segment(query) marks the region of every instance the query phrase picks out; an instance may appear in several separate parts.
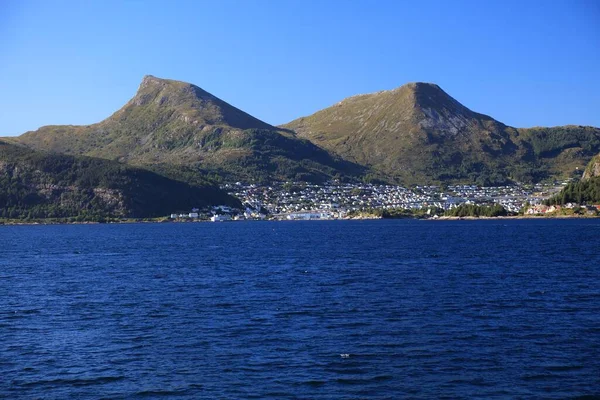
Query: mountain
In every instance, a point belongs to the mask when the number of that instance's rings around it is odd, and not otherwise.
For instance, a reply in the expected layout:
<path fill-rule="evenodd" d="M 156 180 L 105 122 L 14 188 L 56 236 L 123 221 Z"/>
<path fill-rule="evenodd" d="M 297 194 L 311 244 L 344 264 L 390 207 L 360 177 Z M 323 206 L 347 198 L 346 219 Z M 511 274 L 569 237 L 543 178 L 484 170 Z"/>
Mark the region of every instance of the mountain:
<path fill-rule="evenodd" d="M 84 126 L 46 126 L 20 136 L 17 141 L 35 149 L 75 155 L 83 155 L 104 158 L 153 168 L 162 171 L 175 171 L 174 165 L 197 171 L 212 172 L 228 179 L 259 180 L 265 181 L 275 179 L 322 180 L 337 174 L 361 174 L 363 168 L 332 156 L 307 140 L 298 138 L 286 131 L 272 126 L 253 117 L 194 85 L 179 81 L 157 78 L 151 75 L 144 77 L 135 96 L 124 106 L 108 118 L 96 124 Z"/>
<path fill-rule="evenodd" d="M 530 182 L 576 176 L 600 149 L 600 128 L 576 126 L 522 129 L 510 127 L 486 115 L 471 111 L 433 83 L 411 83 L 392 90 L 350 97 L 331 107 L 277 128 L 255 118 L 194 85 L 183 82 L 146 76 L 135 95 L 125 106 L 103 121 L 87 126 L 48 126 L 24 134 L 13 140 L 33 149 L 103 158 L 149 168 L 166 176 L 193 184 L 207 176 L 220 179 L 265 182 L 280 180 L 322 181 L 335 176 L 347 177 L 374 176 L 406 184 L 465 182 L 487 185 L 516 181 Z"/>
<path fill-rule="evenodd" d="M 586 180 L 597 177 L 600 177 L 600 153 L 593 158 L 592 159 L 586 168 L 582 177 L 582 180 Z"/>
<path fill-rule="evenodd" d="M 239 206 L 239 202 L 215 186 L 194 186 L 178 181 L 173 180 L 143 169 L 127 166 L 117 162 L 95 158 L 54 154 L 32 150 L 21 145 L 0 141 L 0 218 L 54 218 L 77 217 L 84 220 L 96 220 L 108 217 L 134 217 L 138 218 L 162 216 L 179 211 L 188 211 L 193 207 L 201 207 L 220 204 Z"/>
<path fill-rule="evenodd" d="M 559 192 L 558 194 L 547 200 L 547 204 L 558 204 L 563 205 L 569 203 L 586 204 L 595 205 L 600 204 L 600 154 L 597 154 L 590 162 L 586 168 L 580 181 L 570 183 Z"/>
<path fill-rule="evenodd" d="M 310 116 L 297 119 L 282 127 L 349 161 L 373 168 L 406 183 L 427 183 L 459 181 L 486 184 L 505 182 L 509 180 L 526 181 L 537 181 L 553 177 L 567 176 L 578 167 L 583 168 L 592 155 L 600 150 L 600 128 L 573 126 L 550 128 L 517 129 L 503 124 L 488 116 L 471 111 L 434 84 L 424 83 L 410 83 L 393 90 L 351 97 Z"/>

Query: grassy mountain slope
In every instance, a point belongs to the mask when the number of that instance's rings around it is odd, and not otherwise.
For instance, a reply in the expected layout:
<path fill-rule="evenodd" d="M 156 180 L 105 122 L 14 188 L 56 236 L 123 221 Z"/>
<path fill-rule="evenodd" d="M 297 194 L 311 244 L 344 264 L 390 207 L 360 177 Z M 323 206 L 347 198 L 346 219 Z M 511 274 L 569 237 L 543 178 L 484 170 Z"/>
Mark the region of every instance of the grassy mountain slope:
<path fill-rule="evenodd" d="M 54 154 L 32 150 L 23 146 L 0 141 L 0 217 L 9 218 L 43 218 L 82 217 L 88 219 L 96 219 L 100 217 L 147 217 L 162 216 L 175 211 L 186 211 L 192 208 L 218 204 L 239 205 L 238 201 L 214 186 L 194 186 L 167 178 L 149 171 L 124 165 L 117 162 L 94 158 Z"/>
<path fill-rule="evenodd" d="M 409 183 L 452 181 L 476 182 L 482 184 L 499 183 L 511 180 L 536 181 L 551 177 L 568 175 L 577 167 L 583 168 L 591 156 L 600 150 L 600 129 L 574 126 L 550 128 L 516 129 L 505 125 L 488 116 L 471 111 L 434 84 L 422 83 L 410 83 L 394 90 L 350 97 L 310 116 L 298 119 L 282 126 L 347 160 L 371 167 Z"/>
<path fill-rule="evenodd" d="M 153 166 L 170 166 L 177 165 L 204 171 L 213 171 L 230 179 L 260 180 L 277 179 L 298 179 L 315 180 L 324 179 L 337 173 L 361 174 L 363 168 L 333 157 L 307 140 L 299 139 L 283 130 L 275 128 L 247 114 L 194 85 L 183 82 L 145 76 L 136 95 L 121 109 L 102 122 L 87 126 L 47 126 L 20 136 L 18 141 L 32 148 L 62 153 L 97 157 L 116 160 L 136 165 Z"/>

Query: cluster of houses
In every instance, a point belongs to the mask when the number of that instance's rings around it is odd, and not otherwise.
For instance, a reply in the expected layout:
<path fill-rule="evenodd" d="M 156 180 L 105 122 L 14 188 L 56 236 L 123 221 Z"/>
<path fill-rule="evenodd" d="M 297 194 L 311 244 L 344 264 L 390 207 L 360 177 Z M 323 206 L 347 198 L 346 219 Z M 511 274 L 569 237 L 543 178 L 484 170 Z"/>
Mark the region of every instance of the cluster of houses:
<path fill-rule="evenodd" d="M 525 210 L 525 215 L 540 215 L 557 214 L 563 211 L 568 210 L 577 210 L 577 212 L 584 214 L 592 215 L 596 215 L 600 210 L 600 205 L 587 206 L 585 205 L 580 205 L 573 203 L 568 203 L 563 206 L 559 205 L 549 205 L 539 204 L 531 206 Z"/>
<path fill-rule="evenodd" d="M 556 208 L 542 205 L 543 200 L 558 192 L 564 183 L 547 184 L 483 187 L 471 185 L 429 186 L 417 186 L 410 188 L 400 186 L 353 183 L 342 183 L 335 181 L 321 185 L 302 183 L 276 183 L 266 186 L 240 183 L 227 184 L 222 187 L 242 202 L 244 209 L 236 209 L 226 206 L 218 206 L 205 210 L 194 209 L 189 213 L 171 214 L 170 218 L 174 220 L 210 220 L 216 222 L 235 220 L 263 220 L 268 218 L 294 220 L 341 219 L 360 211 L 401 209 L 418 210 L 448 210 L 464 204 L 499 204 L 510 212 L 520 212 L 525 205 L 530 205 L 525 214 L 532 215 L 556 212 Z M 568 205 L 564 207 L 575 207 L 575 205 Z"/>
<path fill-rule="evenodd" d="M 306 217 L 303 213 L 315 211 L 319 211 L 328 215 L 339 214 L 339 210 L 348 211 L 355 211 L 370 208 L 397 208 L 401 207 L 410 208 L 418 207 L 424 202 L 441 201 L 429 193 L 414 193 L 400 186 L 348 184 L 340 184 L 332 183 L 323 185 L 305 184 L 293 184 L 291 189 L 288 185 L 275 183 L 269 186 L 246 185 L 239 183 L 225 186 L 229 193 L 255 208 L 261 208 L 267 210 L 270 214 L 279 215 L 287 214 L 294 218 L 302 219 Z M 316 219 L 318 216 L 310 216 Z"/>
<path fill-rule="evenodd" d="M 336 219 L 340 219 L 344 218 L 345 214 L 344 212 L 340 212 L 324 210 L 318 210 L 316 211 L 307 211 L 295 212 L 283 215 L 276 216 L 276 218 L 280 219 L 284 218 L 288 220 L 321 220 Z"/>
<path fill-rule="evenodd" d="M 248 207 L 244 211 L 223 205 L 218 205 L 205 210 L 201 210 L 197 208 L 193 208 L 190 213 L 174 213 L 170 214 L 170 220 L 186 221 L 209 220 L 213 222 L 221 222 L 235 220 L 263 220 L 267 218 L 266 214 Z"/>
<path fill-rule="evenodd" d="M 401 186 L 330 182 L 322 185 L 299 183 L 276 183 L 266 186 L 238 183 L 223 186 L 226 190 L 251 208 L 265 210 L 276 218 L 283 219 L 331 219 L 344 218 L 348 213 L 370 209 L 439 209 L 448 210 L 463 204 L 501 204 L 508 212 L 519 212 L 525 204 L 539 204 L 550 195 L 560 189 L 560 185 L 512 186 L 483 187 L 468 185 L 455 185 L 442 188 L 438 186 L 418 186 L 407 188 Z"/>
<path fill-rule="evenodd" d="M 174 213 L 170 214 L 170 219 L 198 219 L 200 214 L 199 213 L 200 210 L 197 208 L 193 208 L 191 212 L 187 213 Z"/>

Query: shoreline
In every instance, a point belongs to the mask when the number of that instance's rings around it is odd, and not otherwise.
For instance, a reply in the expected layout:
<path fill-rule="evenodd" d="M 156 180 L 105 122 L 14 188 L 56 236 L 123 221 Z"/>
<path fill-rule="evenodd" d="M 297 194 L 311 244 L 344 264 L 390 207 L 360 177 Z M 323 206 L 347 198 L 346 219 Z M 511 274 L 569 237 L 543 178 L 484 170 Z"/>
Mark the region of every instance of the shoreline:
<path fill-rule="evenodd" d="M 505 216 L 491 217 L 483 216 L 479 217 L 467 216 L 463 217 L 449 216 L 444 216 L 437 218 L 428 218 L 427 220 L 490 220 L 515 219 L 589 219 L 600 218 L 600 216 L 574 215 L 516 215 L 512 216 Z"/>
<path fill-rule="evenodd" d="M 489 220 L 521 220 L 570 219 L 593 219 L 600 218 L 600 216 L 582 215 L 515 215 L 511 216 L 504 216 L 492 217 L 482 216 L 478 217 L 470 216 L 461 217 L 455 216 L 443 216 L 436 218 L 408 217 L 396 218 L 385 218 L 374 216 L 366 216 L 349 218 L 331 219 L 295 220 L 278 219 L 256 220 L 259 222 L 275 222 L 320 221 L 347 221 L 370 220 L 397 220 L 406 219 L 428 221 L 466 221 Z M 20 221 L 16 220 L 4 221 L 0 221 L 0 226 L 25 226 L 38 225 L 42 226 L 49 225 L 101 225 L 124 224 L 179 224 L 202 223 L 210 223 L 213 221 L 207 220 L 181 221 L 182 220 L 167 220 L 163 219 L 157 220 L 144 220 L 133 219 L 127 220 L 101 222 L 91 221 L 75 221 L 71 222 L 57 221 Z M 255 221 L 255 220 L 243 220 L 241 221 L 225 221 L 229 223 Z"/>

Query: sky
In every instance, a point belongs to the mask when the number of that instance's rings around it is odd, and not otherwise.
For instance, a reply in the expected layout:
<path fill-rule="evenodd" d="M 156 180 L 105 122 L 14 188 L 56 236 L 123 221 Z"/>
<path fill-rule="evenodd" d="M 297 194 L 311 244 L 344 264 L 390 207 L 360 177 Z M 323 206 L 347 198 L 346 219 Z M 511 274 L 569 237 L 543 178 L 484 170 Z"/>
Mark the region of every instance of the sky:
<path fill-rule="evenodd" d="M 60 1 L 0 0 L 0 136 L 13 136 L 51 124 L 90 124 L 107 118 L 132 98 L 145 74 L 191 82 L 256 117 L 275 125 L 311 114 L 352 95 L 392 89 L 409 82 L 420 81 L 437 83 L 449 94 L 472 110 L 491 116 L 511 126 L 600 125 L 600 0 L 509 1 L 323 0 L 156 1 L 146 0 Z"/>

